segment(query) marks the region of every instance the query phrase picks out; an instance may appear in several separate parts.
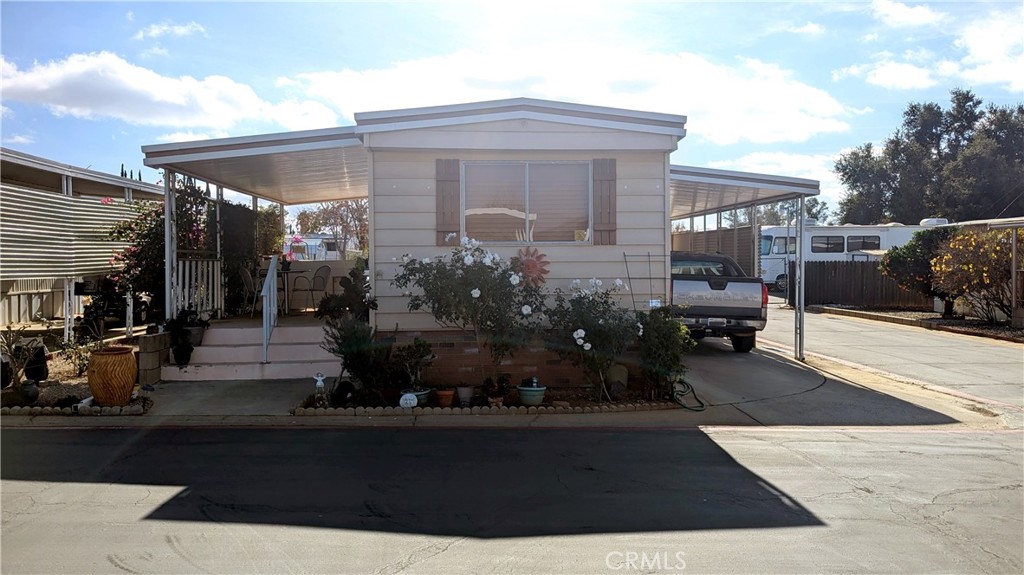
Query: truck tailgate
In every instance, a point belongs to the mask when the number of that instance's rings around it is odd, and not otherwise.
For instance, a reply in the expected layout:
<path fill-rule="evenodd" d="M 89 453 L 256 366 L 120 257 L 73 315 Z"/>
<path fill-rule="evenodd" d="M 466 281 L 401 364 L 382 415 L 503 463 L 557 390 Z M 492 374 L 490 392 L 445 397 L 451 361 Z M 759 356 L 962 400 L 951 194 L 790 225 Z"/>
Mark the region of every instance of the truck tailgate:
<path fill-rule="evenodd" d="M 710 316 L 726 318 L 762 318 L 762 283 L 760 278 L 733 278 L 677 275 L 672 274 L 672 305 L 685 307 L 684 315 L 697 316 Z"/>

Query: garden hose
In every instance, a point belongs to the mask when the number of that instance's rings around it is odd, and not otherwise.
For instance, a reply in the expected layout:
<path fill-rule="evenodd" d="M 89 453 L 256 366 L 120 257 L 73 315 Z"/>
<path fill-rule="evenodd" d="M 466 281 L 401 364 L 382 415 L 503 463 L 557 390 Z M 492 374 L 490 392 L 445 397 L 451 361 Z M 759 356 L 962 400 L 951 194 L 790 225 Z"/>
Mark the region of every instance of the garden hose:
<path fill-rule="evenodd" d="M 672 400 L 685 409 L 696 412 L 703 411 L 706 409 L 706 405 L 699 397 L 691 385 L 679 376 L 673 383 Z M 694 400 L 698 403 L 695 406 L 687 405 L 685 401 L 686 396 L 692 394 Z"/>

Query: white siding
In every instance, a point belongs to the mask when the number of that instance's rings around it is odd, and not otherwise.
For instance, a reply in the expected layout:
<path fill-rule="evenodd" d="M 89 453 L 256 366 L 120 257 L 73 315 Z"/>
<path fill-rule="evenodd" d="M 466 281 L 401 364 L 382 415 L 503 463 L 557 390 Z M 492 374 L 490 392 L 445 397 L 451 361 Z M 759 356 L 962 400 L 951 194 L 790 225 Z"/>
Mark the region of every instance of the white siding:
<path fill-rule="evenodd" d="M 371 198 L 374 221 L 372 236 L 375 281 L 374 290 L 380 304 L 374 320 L 379 329 L 390 330 L 397 324 L 404 330 L 434 330 L 438 326 L 427 312 L 409 313 L 406 306 L 407 300 L 390 283 L 398 270 L 402 255 L 407 253 L 416 258 L 435 257 L 449 253 L 451 248 L 435 246 L 435 159 L 482 160 L 591 160 L 597 158 L 615 158 L 617 173 L 617 245 L 601 246 L 574 244 L 533 244 L 550 262 L 546 285 L 549 290 L 568 287 L 573 279 L 600 278 L 608 286 L 617 278 L 627 281 L 632 275 L 632 291 L 622 298 L 623 305 L 645 310 L 651 297 L 665 299 L 665 271 L 668 260 L 666 198 L 667 155 L 664 150 L 649 152 L 609 152 L 604 150 L 570 151 L 488 151 L 459 149 L 419 151 L 375 151 L 373 155 L 373 190 Z M 522 246 L 496 245 L 488 248 L 506 257 L 516 256 Z M 552 138 L 565 135 L 556 130 L 549 133 Z"/>

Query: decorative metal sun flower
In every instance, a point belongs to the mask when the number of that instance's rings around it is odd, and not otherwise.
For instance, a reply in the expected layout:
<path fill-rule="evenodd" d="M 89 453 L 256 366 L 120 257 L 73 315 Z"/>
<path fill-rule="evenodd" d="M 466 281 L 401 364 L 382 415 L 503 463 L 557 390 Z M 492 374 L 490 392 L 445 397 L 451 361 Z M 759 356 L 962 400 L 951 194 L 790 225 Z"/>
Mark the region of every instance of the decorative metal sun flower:
<path fill-rule="evenodd" d="M 546 281 L 544 277 L 550 272 L 547 268 L 549 263 L 544 254 L 540 253 L 536 248 L 527 247 L 519 250 L 518 257 L 521 263 L 521 275 L 524 281 L 529 283 L 534 286 L 538 286 Z"/>

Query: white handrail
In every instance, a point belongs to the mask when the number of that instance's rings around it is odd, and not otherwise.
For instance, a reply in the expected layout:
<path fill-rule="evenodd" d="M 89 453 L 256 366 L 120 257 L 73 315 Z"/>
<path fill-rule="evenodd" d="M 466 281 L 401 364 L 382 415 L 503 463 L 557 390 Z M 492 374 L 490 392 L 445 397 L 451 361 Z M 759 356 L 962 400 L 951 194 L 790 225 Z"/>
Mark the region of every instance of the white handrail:
<path fill-rule="evenodd" d="M 262 302 L 262 312 L 263 316 L 262 327 L 262 363 L 269 363 L 268 355 L 269 345 L 274 328 L 277 324 L 278 311 L 277 302 L 277 279 L 278 255 L 274 254 L 271 259 L 260 295 Z"/>

